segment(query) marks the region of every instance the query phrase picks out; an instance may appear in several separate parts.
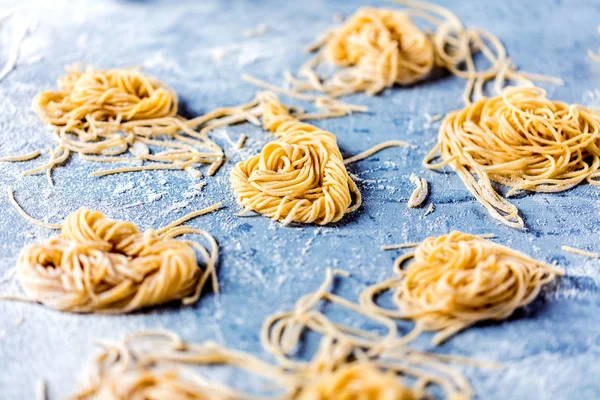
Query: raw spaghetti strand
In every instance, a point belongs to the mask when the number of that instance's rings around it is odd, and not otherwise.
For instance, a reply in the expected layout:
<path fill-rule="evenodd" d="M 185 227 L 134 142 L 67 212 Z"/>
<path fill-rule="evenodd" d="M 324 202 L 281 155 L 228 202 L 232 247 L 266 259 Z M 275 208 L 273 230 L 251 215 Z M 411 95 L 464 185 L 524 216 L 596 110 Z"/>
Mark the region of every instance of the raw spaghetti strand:
<path fill-rule="evenodd" d="M 599 259 L 600 258 L 600 254 L 594 252 L 590 252 L 564 245 L 560 248 L 564 251 L 574 254 L 586 257 L 595 259 Z"/>
<path fill-rule="evenodd" d="M 133 223 L 110 220 L 99 212 L 82 208 L 67 217 L 61 228 L 61 233 L 40 244 L 29 245 L 22 249 L 17 265 L 17 277 L 28 297 L 12 296 L 1 296 L 5 299 L 39 302 L 51 308 L 63 311 L 81 313 L 127 313 L 135 310 L 180 299 L 186 305 L 194 303 L 198 300 L 207 280 L 211 279 L 214 293 L 219 291 L 215 267 L 218 256 L 218 244 L 207 231 L 178 225 L 192 218 L 219 209 L 220 203 L 206 209 L 194 212 L 157 231 L 141 232 Z M 173 239 L 184 234 L 197 234 L 202 236 L 211 244 L 209 249 L 196 242 Z M 194 248 L 203 259 L 203 268 L 198 267 L 198 260 Z"/>
<path fill-rule="evenodd" d="M 431 237 L 419 244 L 414 253 L 403 255 L 396 260 L 395 269 L 398 276 L 369 287 L 361 294 L 360 305 L 374 313 L 394 318 L 414 320 L 416 324 L 410 336 L 415 337 L 423 331 L 435 331 L 432 344 L 436 345 L 477 322 L 487 320 L 502 320 L 508 318 L 515 310 L 532 302 L 545 284 L 564 274 L 562 270 L 530 258 L 516 251 L 473 235 L 460 232 L 454 232 L 438 237 Z M 393 289 L 393 298 L 397 309 L 386 309 L 378 305 L 375 300 L 379 294 Z M 415 261 L 403 270 L 402 264 L 411 258 Z"/>
<path fill-rule="evenodd" d="M 354 156 L 344 159 L 344 164 L 350 164 L 359 161 L 363 160 L 377 153 L 382 150 L 393 147 L 408 147 L 411 145 L 405 141 L 395 140 L 390 140 L 376 145 L 369 149 Z"/>
<path fill-rule="evenodd" d="M 36 158 L 40 156 L 40 151 L 33 151 L 35 152 L 27 153 L 29 154 L 10 156 L 0 157 L 0 162 L 19 162 L 28 161 Z"/>
<path fill-rule="evenodd" d="M 47 223 L 36 219 L 31 216 L 23 210 L 23 208 L 19 205 L 14 196 L 14 190 L 9 186 L 7 189 L 9 201 L 19 214 L 33 224 L 46 228 L 51 229 L 61 229 L 63 225 L 57 224 Z"/>
<path fill-rule="evenodd" d="M 524 223 L 516 207 L 501 196 L 493 187 L 492 181 L 511 187 L 507 197 L 521 190 L 540 192 L 558 192 L 567 190 L 585 181 L 596 186 L 600 185 L 596 179 L 600 174 L 600 113 L 575 104 L 571 105 L 549 99 L 541 88 L 506 88 L 499 97 L 483 99 L 463 109 L 448 114 L 440 127 L 437 144 L 424 159 L 423 165 L 431 169 L 438 169 L 448 164 L 455 170 L 467 188 L 488 211 L 491 216 L 506 225 L 516 228 L 524 228 Z M 433 162 L 437 156 L 441 157 L 441 162 Z"/>
<path fill-rule="evenodd" d="M 186 342 L 172 331 L 156 331 L 140 331 L 128 336 L 120 342 L 114 343 L 105 341 L 99 342 L 103 349 L 92 361 L 87 375 L 71 398 L 81 400 L 158 399 L 215 400 L 236 399 L 289 399 L 300 385 L 294 376 L 245 352 L 228 349 L 212 342 L 196 343 Z M 269 386 L 265 389 L 273 389 L 273 384 L 279 393 L 271 393 L 258 396 L 248 393 L 243 393 L 223 383 L 216 382 L 203 374 L 197 367 L 228 366 L 237 368 L 267 379 Z"/>
<path fill-rule="evenodd" d="M 428 186 L 429 188 L 428 182 L 423 178 L 418 178 L 415 174 L 411 174 L 409 180 L 416 186 L 409 199 L 407 205 L 410 209 L 411 208 L 419 207 L 426 199 L 429 191 Z"/>
<path fill-rule="evenodd" d="M 67 69 L 68 73 L 58 80 L 59 91 L 41 92 L 34 98 L 33 107 L 42 120 L 53 127 L 58 144 L 50 161 L 43 165 L 25 172 L 26 175 L 46 171 L 65 162 L 72 152 L 91 160 L 101 162 L 153 162 L 149 166 L 123 168 L 97 172 L 96 175 L 103 175 L 152 169 L 181 169 L 191 173 L 196 172 L 195 167 L 201 164 L 210 164 L 208 175 L 212 175 L 224 161 L 224 153 L 221 147 L 208 137 L 208 132 L 216 128 L 246 121 L 258 124 L 256 102 L 251 102 L 240 106 L 215 109 L 202 116 L 189 120 L 177 116 L 178 106 L 178 95 L 168 86 L 143 74 L 137 69 L 118 69 L 97 71 L 89 67 L 82 71 L 76 66 Z M 151 152 L 149 146 L 161 148 L 161 152 Z"/>

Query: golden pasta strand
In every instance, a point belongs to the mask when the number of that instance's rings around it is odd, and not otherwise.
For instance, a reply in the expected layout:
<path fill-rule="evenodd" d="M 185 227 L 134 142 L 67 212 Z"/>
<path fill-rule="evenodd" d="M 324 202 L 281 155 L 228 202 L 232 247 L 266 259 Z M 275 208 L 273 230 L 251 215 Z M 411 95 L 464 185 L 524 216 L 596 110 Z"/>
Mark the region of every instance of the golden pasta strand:
<path fill-rule="evenodd" d="M 33 151 L 35 152 L 27 153 L 29 154 L 10 156 L 0 157 L 0 162 L 17 162 L 28 161 L 36 158 L 40 156 L 41 155 L 40 151 Z"/>
<path fill-rule="evenodd" d="M 595 252 L 590 252 L 575 248 L 568 246 L 564 246 L 564 245 L 560 248 L 564 251 L 574 254 L 579 255 L 590 258 L 596 259 L 600 258 L 600 254 L 599 254 Z"/>
<path fill-rule="evenodd" d="M 395 140 L 390 140 L 376 145 L 369 149 L 354 156 L 344 159 L 344 164 L 348 164 L 363 160 L 377 153 L 382 150 L 392 147 L 408 147 L 411 145 L 405 141 Z"/>
<path fill-rule="evenodd" d="M 14 190 L 9 186 L 7 189 L 9 201 L 21 216 L 23 217 L 33 224 L 46 228 L 51 229 L 61 229 L 63 225 L 59 224 L 53 224 L 44 222 L 36 219 L 32 217 L 24 211 L 22 207 L 19 205 L 14 196 Z"/>
<path fill-rule="evenodd" d="M 415 174 L 411 174 L 410 180 L 416 187 L 409 198 L 407 206 L 411 208 L 419 207 L 426 199 L 428 194 L 428 182 L 423 178 L 418 178 Z"/>
<path fill-rule="evenodd" d="M 245 134 L 241 134 L 235 146 L 235 149 L 238 150 L 242 149 L 244 146 L 247 139 L 247 137 Z"/>
<path fill-rule="evenodd" d="M 435 211 L 435 207 L 434 203 L 430 203 L 424 215 L 427 216 Z"/>

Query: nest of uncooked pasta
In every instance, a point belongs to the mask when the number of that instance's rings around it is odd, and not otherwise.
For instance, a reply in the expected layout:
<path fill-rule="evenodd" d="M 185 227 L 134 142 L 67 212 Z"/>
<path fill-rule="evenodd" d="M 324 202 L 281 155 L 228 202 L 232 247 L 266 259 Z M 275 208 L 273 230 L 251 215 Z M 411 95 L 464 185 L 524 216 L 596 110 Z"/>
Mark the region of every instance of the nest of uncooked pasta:
<path fill-rule="evenodd" d="M 510 188 L 507 198 L 521 191 L 553 193 L 567 190 L 583 182 L 598 186 L 597 180 L 600 163 L 600 112 L 574 104 L 569 104 L 548 99 L 545 92 L 537 88 L 506 88 L 501 96 L 483 99 L 463 109 L 448 113 L 439 130 L 438 143 L 425 158 L 424 165 L 434 170 L 449 165 L 456 171 L 469 191 L 485 206 L 492 217 L 511 227 L 524 228 L 524 223 L 516 207 L 501 196 L 491 182 L 497 182 Z M 438 155 L 442 160 L 438 162 L 434 161 Z"/>
<path fill-rule="evenodd" d="M 276 364 L 266 363 L 249 354 L 212 343 L 188 343 L 170 331 L 149 331 L 132 334 L 119 343 L 101 342 L 103 349 L 93 361 L 84 381 L 79 386 L 76 397 L 80 399 L 160 397 L 167 393 L 185 398 L 204 399 L 268 398 L 310 400 L 369 398 L 381 400 L 390 398 L 407 400 L 431 398 L 433 386 L 448 399 L 473 399 L 474 392 L 467 379 L 453 364 L 459 364 L 495 369 L 497 365 L 452 355 L 443 355 L 415 350 L 407 345 L 425 330 L 438 331 L 434 339 L 434 345 L 479 321 L 504 319 L 536 297 L 542 286 L 563 273 L 559 269 L 487 240 L 486 235 L 476 236 L 459 231 L 420 242 L 389 247 L 400 248 L 416 247 L 415 252 L 399 257 L 395 264 L 398 276 L 367 288 L 356 303 L 334 294 L 331 289 L 335 276 L 348 276 L 346 272 L 328 269 L 325 280 L 317 290 L 300 298 L 291 310 L 276 313 L 265 319 L 261 333 L 262 346 L 275 357 Z M 260 394 L 242 392 L 197 369 L 216 365 L 240 368 L 268 379 Z M 383 334 L 331 320 L 320 308 L 324 302 L 367 318 L 384 329 Z M 298 360 L 296 353 L 309 332 L 320 335 L 319 347 L 309 361 Z M 385 290 L 393 290 L 398 310 L 384 309 L 375 302 L 375 297 Z M 401 333 L 396 318 L 416 321 L 416 327 L 410 333 Z M 415 261 L 403 270 L 403 264 L 412 257 Z"/>
<path fill-rule="evenodd" d="M 480 237 L 460 232 L 453 232 L 447 235 L 429 238 L 416 245 L 415 251 L 398 258 L 395 264 L 396 277 L 370 286 L 361 295 L 361 304 L 372 312 L 394 318 L 416 321 L 414 329 L 404 339 L 410 341 L 425 331 L 437 331 L 433 339 L 433 344 L 439 344 L 462 330 L 481 321 L 506 319 L 518 309 L 532 302 L 537 296 L 543 286 L 564 273 L 561 269 L 533 259 L 519 252 Z M 396 309 L 384 308 L 377 304 L 376 298 L 385 291 L 392 291 Z M 404 269 L 403 264 L 410 259 L 415 260 Z"/>
<path fill-rule="evenodd" d="M 344 107 L 338 98 L 350 94 L 359 93 L 376 94 L 395 85 L 406 86 L 416 84 L 428 78 L 436 68 L 448 70 L 451 74 L 467 81 L 463 96 L 466 105 L 483 97 L 485 84 L 493 80 L 495 92 L 499 92 L 507 81 L 515 81 L 531 86 L 533 80 L 562 84 L 561 79 L 519 71 L 513 63 L 501 41 L 493 34 L 482 29 L 466 28 L 458 17 L 445 7 L 421 1 L 407 0 L 395 0 L 402 8 L 386 8 L 362 7 L 339 26 L 326 32 L 315 43 L 308 46 L 308 50 L 317 53 L 303 65 L 296 76 L 288 72 L 285 76 L 285 88 L 280 88 L 245 74 L 244 79 L 254 84 L 303 100 L 312 100 L 334 112 L 363 111 L 355 107 Z M 320 72 L 325 63 L 338 68 L 331 74 L 327 75 Z M 484 62 L 477 62 L 475 54 L 481 54 Z M 312 95 L 304 92 L 322 92 L 322 96 Z M 423 23 L 431 28 L 420 28 Z"/>
<path fill-rule="evenodd" d="M 102 213 L 83 208 L 69 215 L 62 224 L 60 234 L 40 243 L 28 245 L 21 250 L 16 269 L 17 277 L 27 296 L 1 296 L 2 299 L 38 302 L 61 311 L 83 313 L 105 313 L 118 314 L 179 300 L 185 305 L 193 304 L 198 300 L 205 285 L 210 281 L 215 292 L 219 291 L 215 268 L 218 256 L 218 244 L 208 232 L 180 224 L 194 217 L 216 210 L 220 203 L 206 209 L 196 211 L 158 230 L 140 231 L 133 223 L 108 219 Z M 175 239 L 175 237 L 188 234 L 201 235 L 209 244 L 208 248 L 195 241 Z"/>
<path fill-rule="evenodd" d="M 363 159 L 385 148 L 396 146 L 409 146 L 406 142 L 394 140 L 382 143 L 358 155 L 344 159 L 338 146 L 336 136 L 313 125 L 302 121 L 280 102 L 272 92 L 266 92 L 259 95 L 264 128 L 274 134 L 277 139 L 267 144 L 259 154 L 238 163 L 231 172 L 230 181 L 239 203 L 244 209 L 243 213 L 253 211 L 269 217 L 285 224 L 296 223 L 325 225 L 339 221 L 346 214 L 354 211 L 360 207 L 362 200 L 361 193 L 346 169 L 346 165 Z"/>
<path fill-rule="evenodd" d="M 177 115 L 179 99 L 175 91 L 165 84 L 144 74 L 137 68 L 123 69 L 98 70 L 88 67 L 73 66 L 67 69 L 67 74 L 58 80 L 58 90 L 42 92 L 33 99 L 33 107 L 42 120 L 52 127 L 58 144 L 50 152 L 50 161 L 24 173 L 31 174 L 46 171 L 51 182 L 50 173 L 52 168 L 65 162 L 73 152 L 87 160 L 108 163 L 128 163 L 134 165 L 95 172 L 94 176 L 145 170 L 174 169 L 184 170 L 196 177 L 201 177 L 202 173 L 195 168 L 203 164 L 209 164 L 208 175 L 213 175 L 223 163 L 225 158 L 223 149 L 207 135 L 212 129 L 244 121 L 260 124 L 256 119 L 256 102 L 230 107 L 217 108 L 204 115 L 189 120 Z M 17 160 L 4 159 L 4 161 L 19 161 L 37 157 L 39 152 Z"/>

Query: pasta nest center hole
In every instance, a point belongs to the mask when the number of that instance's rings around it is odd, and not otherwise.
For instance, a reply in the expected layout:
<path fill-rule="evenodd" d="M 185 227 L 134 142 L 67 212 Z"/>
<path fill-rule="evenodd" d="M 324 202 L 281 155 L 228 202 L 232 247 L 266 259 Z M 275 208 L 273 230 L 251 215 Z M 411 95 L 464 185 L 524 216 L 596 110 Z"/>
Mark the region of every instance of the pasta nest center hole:
<path fill-rule="evenodd" d="M 320 142 L 310 143 L 287 143 L 283 141 L 276 141 L 265 146 L 258 159 L 258 166 L 250 173 L 249 182 L 264 193 L 275 196 L 292 196 L 300 190 L 307 192 L 313 191 L 315 195 L 328 190 L 321 187 L 321 179 L 326 180 L 327 171 L 322 171 L 321 164 L 327 159 L 326 150 Z"/>
<path fill-rule="evenodd" d="M 142 232 L 132 223 L 107 219 L 100 212 L 80 209 L 66 218 L 59 236 L 51 238 L 45 243 L 27 246 L 21 252 L 17 267 L 17 276 L 28 296 L 58 310 L 74 312 L 126 312 L 183 298 L 195 292 L 202 274 L 193 248 L 186 242 L 173 239 L 163 239 L 152 231 Z"/>

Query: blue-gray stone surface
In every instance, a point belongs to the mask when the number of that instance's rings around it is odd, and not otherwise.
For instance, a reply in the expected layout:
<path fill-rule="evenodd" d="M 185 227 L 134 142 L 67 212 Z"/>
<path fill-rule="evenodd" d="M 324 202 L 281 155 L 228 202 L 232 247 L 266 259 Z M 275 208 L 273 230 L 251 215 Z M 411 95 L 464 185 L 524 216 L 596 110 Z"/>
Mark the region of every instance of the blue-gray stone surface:
<path fill-rule="evenodd" d="M 134 330 L 163 327 L 178 331 L 186 340 L 212 340 L 271 359 L 260 347 L 258 333 L 262 320 L 271 313 L 292 307 L 296 299 L 319 286 L 327 266 L 348 270 L 352 274 L 335 291 L 353 300 L 364 286 L 392 275 L 392 261 L 399 253 L 380 251 L 380 245 L 417 240 L 455 230 L 496 234 L 498 242 L 564 268 L 567 276 L 544 289 L 538 300 L 507 321 L 470 328 L 437 350 L 503 363 L 502 371 L 466 369 L 480 399 L 600 399 L 600 262 L 560 251 L 563 244 L 599 252 L 600 188 L 584 185 L 560 194 L 524 194 L 514 199 L 529 227 L 521 232 L 497 224 L 469 194 L 456 174 L 424 171 L 420 161 L 436 140 L 438 122 L 429 123 L 426 117 L 462 107 L 463 80 L 444 74 L 410 88 L 394 88 L 377 97 L 351 96 L 348 101 L 369 106 L 370 112 L 316 123 L 337 135 L 342 154 L 350 156 L 388 139 L 411 141 L 415 148 L 391 148 L 348 168 L 357 178 L 364 200 L 362 208 L 334 226 L 284 227 L 263 217 L 238 218 L 234 214 L 239 210 L 227 179 L 233 164 L 256 153 L 272 136 L 249 124 L 218 130 L 212 136 L 225 148 L 229 161 L 199 194 L 189 187 L 199 182 L 181 171 L 153 172 L 94 178 L 87 174 L 107 166 L 74 158 L 54 173 L 56 187 L 49 187 L 43 175 L 22 177 L 21 172 L 44 161 L 54 137 L 29 107 L 36 92 L 52 89 L 65 66 L 79 61 L 101 68 L 143 66 L 146 72 L 168 83 L 177 91 L 188 113 L 196 116 L 215 107 L 247 102 L 257 89 L 239 79 L 244 71 L 280 84 L 284 70 L 296 71 L 307 57 L 302 47 L 331 26 L 334 13 L 348 16 L 364 3 L 357 0 L 339 1 L 182 1 L 0 1 L 0 11 L 16 5 L 32 23 L 21 49 L 16 69 L 0 85 L 0 156 L 42 149 L 43 158 L 27 163 L 2 163 L 0 178 L 0 277 L 14 267 L 20 249 L 26 244 L 46 239 L 52 232 L 29 224 L 12 209 L 5 194 L 7 185 L 14 187 L 19 202 L 35 217 L 58 223 L 69 213 L 83 206 L 100 210 L 112 218 L 132 220 L 142 228 L 159 227 L 192 210 L 223 200 L 225 209 L 189 223 L 212 232 L 222 247 L 218 273 L 223 293 L 206 295 L 191 307 L 168 306 L 124 316 L 72 315 L 29 304 L 0 301 L 0 399 L 33 399 L 36 379 L 46 379 L 52 399 L 69 395 L 93 349 L 93 338 L 117 339 Z M 600 3 L 596 0 L 494 1 L 450 0 L 442 2 L 469 26 L 485 28 L 502 39 L 515 63 L 523 70 L 563 77 L 565 86 L 543 85 L 554 99 L 600 107 L 600 66 L 587 57 L 587 50 L 600 48 Z M 435 212 L 425 217 L 425 208 L 409 209 L 405 206 L 413 187 L 407 179 L 414 172 L 430 181 Z M 4 24 L 0 36 L 0 63 L 6 60 L 11 26 Z M 243 34 L 261 23 L 269 27 L 263 36 L 253 37 Z M 242 132 L 249 136 L 246 148 L 236 152 L 233 144 Z M 0 286 L 1 293 L 17 293 L 19 285 L 13 280 Z M 375 5 L 395 7 L 389 2 L 371 2 Z M 361 322 L 356 317 L 342 316 L 343 320 Z M 236 384 L 250 386 L 249 377 Z"/>

